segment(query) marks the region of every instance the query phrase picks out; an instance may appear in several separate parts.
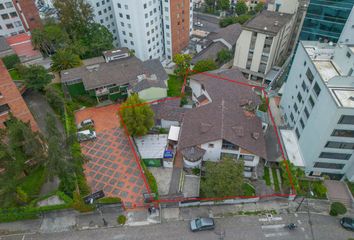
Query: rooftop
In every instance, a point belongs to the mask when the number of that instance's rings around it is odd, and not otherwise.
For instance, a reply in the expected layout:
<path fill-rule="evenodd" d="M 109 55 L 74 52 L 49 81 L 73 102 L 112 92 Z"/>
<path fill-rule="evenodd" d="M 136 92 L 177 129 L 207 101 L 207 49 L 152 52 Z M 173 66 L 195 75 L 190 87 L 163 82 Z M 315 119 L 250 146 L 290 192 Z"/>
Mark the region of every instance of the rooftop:
<path fill-rule="evenodd" d="M 263 158 L 267 158 L 261 120 L 248 108 L 256 107 L 260 102 L 260 98 L 257 94 L 253 92 L 251 88 L 233 83 L 220 81 L 214 77 L 201 74 L 192 75 L 190 80 L 194 80 L 202 84 L 213 101 L 209 103 L 186 112 L 184 117 L 179 144 L 179 150 L 218 140 L 226 140 L 250 152 Z M 212 74 L 233 79 L 246 82 L 241 72 L 237 69 L 226 69 L 211 71 Z"/>
<path fill-rule="evenodd" d="M 281 129 L 280 132 L 289 161 L 298 167 L 305 167 L 304 162 L 299 145 L 297 139 L 293 130 L 289 130 Z"/>
<path fill-rule="evenodd" d="M 293 15 L 284 13 L 283 13 L 264 10 L 258 14 L 254 17 L 246 22 L 243 26 L 243 28 L 248 29 L 275 34 L 277 34 L 291 19 Z"/>
<path fill-rule="evenodd" d="M 37 58 L 41 57 L 41 53 L 33 48 L 31 39 L 31 35 L 28 33 L 24 33 L 13 36 L 7 37 L 6 40 L 8 44 L 19 57 L 23 59 L 30 59 Z"/>
<path fill-rule="evenodd" d="M 83 66 L 71 69 L 65 70 L 61 72 L 61 80 L 63 83 L 77 80 L 81 79 L 83 83 L 86 90 L 89 90 L 113 84 L 118 85 L 124 85 L 130 83 L 137 80 L 139 76 L 144 74 L 148 76 L 155 74 L 158 81 L 163 81 L 167 80 L 168 76 L 165 71 L 158 59 L 150 60 L 143 62 L 135 56 L 132 56 L 109 62 L 108 63 L 104 62 L 91 65 Z M 96 57 L 92 63 L 96 63 Z"/>
<path fill-rule="evenodd" d="M 164 152 L 166 148 L 168 139 L 168 135 L 166 134 L 151 134 L 141 137 L 135 137 L 134 139 L 141 157 L 143 159 L 162 159 L 164 155 Z"/>

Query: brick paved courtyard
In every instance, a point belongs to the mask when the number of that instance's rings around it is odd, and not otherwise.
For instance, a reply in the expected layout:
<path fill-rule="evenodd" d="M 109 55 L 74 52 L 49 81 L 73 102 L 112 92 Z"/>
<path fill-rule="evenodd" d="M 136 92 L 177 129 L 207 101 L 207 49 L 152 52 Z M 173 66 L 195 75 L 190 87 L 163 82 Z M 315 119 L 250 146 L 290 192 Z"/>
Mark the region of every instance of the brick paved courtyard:
<path fill-rule="evenodd" d="M 128 207 L 138 206 L 143 204 L 143 198 L 142 194 L 147 191 L 142 177 L 139 170 L 132 151 L 129 145 L 127 136 L 124 134 L 124 130 L 119 127 L 119 120 L 116 114 L 118 105 L 111 105 L 106 107 L 94 108 L 85 109 L 77 113 L 76 117 L 78 122 L 86 118 L 92 118 L 95 122 L 95 126 L 98 140 L 94 141 L 85 142 L 81 144 L 83 153 L 89 160 L 84 166 L 85 174 L 92 191 L 104 190 L 106 196 L 119 197 L 123 200 L 124 204 Z M 110 122 L 107 128 L 106 119 Z"/>

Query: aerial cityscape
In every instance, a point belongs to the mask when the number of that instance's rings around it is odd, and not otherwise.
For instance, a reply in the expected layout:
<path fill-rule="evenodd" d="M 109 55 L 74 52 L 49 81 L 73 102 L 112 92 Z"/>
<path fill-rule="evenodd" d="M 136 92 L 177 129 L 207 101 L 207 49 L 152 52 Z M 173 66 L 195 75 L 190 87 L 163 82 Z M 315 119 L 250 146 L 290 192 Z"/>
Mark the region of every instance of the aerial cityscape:
<path fill-rule="evenodd" d="M 354 0 L 0 0 L 0 240 L 138 240 L 142 239 L 191 240 L 238 240 L 354 240 Z"/>

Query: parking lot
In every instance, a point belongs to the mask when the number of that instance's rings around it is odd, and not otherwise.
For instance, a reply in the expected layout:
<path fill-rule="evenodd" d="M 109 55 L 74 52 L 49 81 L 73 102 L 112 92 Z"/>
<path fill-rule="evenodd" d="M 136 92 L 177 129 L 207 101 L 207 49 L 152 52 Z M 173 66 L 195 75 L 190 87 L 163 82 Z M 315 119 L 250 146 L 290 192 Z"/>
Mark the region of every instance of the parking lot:
<path fill-rule="evenodd" d="M 77 123 L 89 118 L 95 122 L 95 129 L 97 136 L 96 141 L 89 141 L 81 143 L 82 151 L 89 161 L 84 166 L 86 177 L 92 191 L 104 190 L 106 196 L 119 197 L 123 200 L 124 204 L 128 207 L 138 206 L 143 204 L 143 193 L 147 191 L 132 151 L 129 144 L 128 139 L 123 130 L 120 126 L 119 119 L 117 112 L 119 105 L 116 104 L 103 107 L 97 107 L 84 109 L 76 112 L 76 119 Z"/>

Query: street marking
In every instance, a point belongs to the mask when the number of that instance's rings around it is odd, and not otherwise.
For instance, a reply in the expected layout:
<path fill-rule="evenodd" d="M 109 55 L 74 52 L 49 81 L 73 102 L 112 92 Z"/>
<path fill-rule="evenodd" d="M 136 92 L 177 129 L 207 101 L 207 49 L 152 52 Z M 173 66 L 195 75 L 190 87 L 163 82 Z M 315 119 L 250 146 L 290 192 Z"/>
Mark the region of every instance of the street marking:
<path fill-rule="evenodd" d="M 305 232 L 305 228 L 303 227 L 301 227 L 301 229 L 304 233 Z"/>
<path fill-rule="evenodd" d="M 269 229 L 284 228 L 285 226 L 285 224 L 280 224 L 276 225 L 269 225 L 261 226 L 262 229 Z"/>
<path fill-rule="evenodd" d="M 279 221 L 283 220 L 282 217 L 273 217 L 269 218 L 259 218 L 260 223 L 261 222 L 274 221 Z"/>
<path fill-rule="evenodd" d="M 23 235 L 22 240 L 26 239 L 25 238 L 25 235 Z"/>
<path fill-rule="evenodd" d="M 281 232 L 277 233 L 271 233 L 265 234 L 266 239 L 267 238 L 271 237 L 284 236 L 289 235 L 289 233 L 287 232 Z"/>
<path fill-rule="evenodd" d="M 296 216 L 294 217 L 298 217 L 298 214 L 297 213 L 293 214 Z"/>
<path fill-rule="evenodd" d="M 302 224 L 301 220 L 297 220 L 298 224 Z"/>

